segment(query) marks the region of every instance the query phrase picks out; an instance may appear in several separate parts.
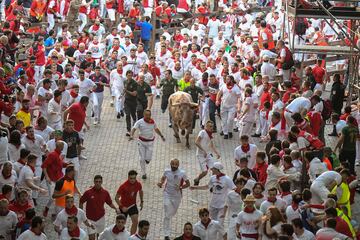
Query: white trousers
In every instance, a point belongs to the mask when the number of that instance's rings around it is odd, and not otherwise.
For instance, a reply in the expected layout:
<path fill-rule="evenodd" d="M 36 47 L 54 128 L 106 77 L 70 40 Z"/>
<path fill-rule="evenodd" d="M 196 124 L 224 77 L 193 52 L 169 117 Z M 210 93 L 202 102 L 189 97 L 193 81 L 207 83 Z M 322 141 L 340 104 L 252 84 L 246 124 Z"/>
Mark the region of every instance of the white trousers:
<path fill-rule="evenodd" d="M 0 5 L 0 11 L 1 17 L 1 21 L 5 21 L 5 3 L 2 2 Z"/>
<path fill-rule="evenodd" d="M 237 217 L 232 217 L 234 216 L 229 215 L 229 222 L 227 234 L 227 239 L 232 240 L 236 240 L 238 239 L 236 235 L 236 227 Z"/>
<path fill-rule="evenodd" d="M 226 135 L 230 132 L 232 132 L 233 128 L 236 109 L 235 107 L 229 108 L 221 107 L 221 112 L 220 110 L 221 118 L 222 132 Z"/>
<path fill-rule="evenodd" d="M 54 190 L 55 186 L 55 182 L 50 182 L 46 181 L 47 188 L 48 192 L 48 201 L 46 205 L 46 207 L 50 208 L 53 203 L 53 199 L 52 197 Z"/>
<path fill-rule="evenodd" d="M 266 113 L 260 112 L 259 117 L 259 127 L 260 129 L 259 134 L 261 134 L 261 136 L 266 136 L 268 132 L 269 126 L 269 122 L 266 118 Z"/>
<path fill-rule="evenodd" d="M 141 171 L 143 175 L 146 174 L 146 161 L 149 162 L 152 160 L 153 150 L 154 141 L 150 141 L 146 142 L 144 141 L 138 140 L 138 148 L 140 160 L 140 163 Z"/>
<path fill-rule="evenodd" d="M 106 17 L 105 16 L 106 2 L 105 0 L 100 0 L 99 2 L 100 16 L 102 18 Z"/>
<path fill-rule="evenodd" d="M 286 125 L 287 129 L 288 129 L 292 128 L 290 127 L 294 125 L 294 121 L 291 117 L 293 113 L 291 113 L 286 111 L 285 110 L 284 115 L 286 121 Z"/>
<path fill-rule="evenodd" d="M 62 130 L 63 128 L 62 122 L 61 120 L 57 122 L 49 122 L 49 126 L 51 127 L 55 130 Z"/>
<path fill-rule="evenodd" d="M 43 73 L 45 69 L 45 65 L 39 66 L 41 65 L 35 65 L 34 68 L 35 71 L 34 78 L 37 84 L 38 84 L 38 82 L 42 79 Z"/>
<path fill-rule="evenodd" d="M 95 94 L 97 98 L 98 103 L 96 104 L 98 105 L 94 105 L 94 110 L 95 120 L 100 121 L 101 118 L 100 118 L 102 110 L 102 106 L 104 97 L 104 92 L 96 92 Z"/>
<path fill-rule="evenodd" d="M 124 97 L 122 96 L 123 90 L 124 89 L 113 88 L 112 91 L 113 95 L 114 93 L 115 99 L 115 108 L 117 113 L 121 112 L 122 110 L 123 112 L 124 106 Z"/>
<path fill-rule="evenodd" d="M 163 224 L 164 232 L 164 236 L 170 236 L 171 234 L 171 218 L 174 217 L 178 209 L 181 202 L 181 197 L 177 198 L 173 197 L 170 197 L 166 195 L 164 195 L 164 215 Z"/>
<path fill-rule="evenodd" d="M 153 9 L 150 7 L 148 8 L 144 8 L 144 16 L 147 16 L 151 18 L 152 12 Z"/>
<path fill-rule="evenodd" d="M 107 9 L 107 11 L 110 21 L 114 22 L 116 18 L 115 17 L 115 9 Z"/>
<path fill-rule="evenodd" d="M 281 71 L 279 72 L 281 72 L 283 77 L 283 81 L 290 81 L 290 73 L 291 73 L 289 68 L 289 70 L 285 70 L 281 69 Z"/>
<path fill-rule="evenodd" d="M 81 24 L 78 29 L 79 32 L 82 32 L 85 27 L 87 23 L 87 15 L 83 13 L 79 13 L 79 16 L 78 17 L 81 22 Z"/>
<path fill-rule="evenodd" d="M 224 225 L 224 220 L 223 216 L 222 218 L 220 217 L 224 215 L 224 208 L 216 208 L 209 206 L 209 217 L 214 220 L 219 221 L 222 226 Z"/>
<path fill-rule="evenodd" d="M 330 192 L 323 184 L 315 182 L 311 185 L 310 190 L 312 194 L 312 203 L 315 204 L 321 204 L 325 202 L 327 198 L 327 197 Z"/>
<path fill-rule="evenodd" d="M 200 121 L 202 125 L 205 125 L 209 118 L 209 98 L 205 98 L 204 102 L 201 101 L 200 104 Z"/>
<path fill-rule="evenodd" d="M 48 23 L 49 25 L 47 29 L 47 31 L 49 31 L 53 29 L 55 25 L 55 15 L 53 14 L 49 14 L 48 12 L 47 17 Z"/>
<path fill-rule="evenodd" d="M 65 12 L 64 14 L 65 6 L 66 1 L 65 0 L 61 0 L 60 3 L 60 12 L 61 20 L 64 21 L 65 21 L 66 17 Z"/>
<path fill-rule="evenodd" d="M 244 135 L 250 136 L 253 125 L 253 122 L 245 122 L 240 120 L 239 125 L 239 135 L 240 137 Z"/>

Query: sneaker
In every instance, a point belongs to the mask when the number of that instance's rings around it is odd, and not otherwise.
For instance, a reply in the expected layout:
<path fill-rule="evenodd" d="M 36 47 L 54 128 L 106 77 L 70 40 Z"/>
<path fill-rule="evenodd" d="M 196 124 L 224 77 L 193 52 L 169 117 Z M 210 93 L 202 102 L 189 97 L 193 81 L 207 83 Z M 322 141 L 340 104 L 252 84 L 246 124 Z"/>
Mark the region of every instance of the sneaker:
<path fill-rule="evenodd" d="M 124 117 L 124 113 L 121 109 L 120 113 L 121 117 Z"/>
<path fill-rule="evenodd" d="M 147 179 L 147 177 L 145 173 L 143 176 L 142 174 L 142 179 L 145 179 L 143 180 Z"/>
<path fill-rule="evenodd" d="M 223 136 L 224 134 L 222 130 L 220 133 L 220 136 Z"/>
<path fill-rule="evenodd" d="M 121 116 L 120 112 L 118 112 L 116 118 L 119 119 L 121 118 Z"/>
<path fill-rule="evenodd" d="M 170 122 L 168 126 L 170 128 L 172 128 L 172 124 Z"/>
<path fill-rule="evenodd" d="M 145 163 L 148 164 L 151 162 L 149 160 L 145 160 Z"/>
<path fill-rule="evenodd" d="M 169 236 L 165 236 L 164 240 L 170 240 L 170 237 Z"/>
<path fill-rule="evenodd" d="M 229 132 L 228 136 L 229 134 L 229 138 L 232 138 L 233 136 L 232 132 Z"/>
<path fill-rule="evenodd" d="M 217 128 L 213 129 L 213 133 L 217 133 L 217 129 L 215 129 Z"/>
<path fill-rule="evenodd" d="M 128 131 L 126 134 L 127 137 L 130 137 L 130 133 Z"/>
<path fill-rule="evenodd" d="M 47 207 L 46 206 L 43 212 L 43 217 L 45 217 L 45 219 L 48 215 L 49 208 Z"/>
<path fill-rule="evenodd" d="M 261 135 L 259 134 L 255 134 L 251 135 L 251 137 L 259 138 Z"/>
<path fill-rule="evenodd" d="M 79 158 L 81 160 L 87 160 L 87 157 L 83 155 L 80 155 Z"/>
<path fill-rule="evenodd" d="M 200 181 L 196 178 L 195 180 L 194 178 L 194 186 L 198 186 Z"/>
<path fill-rule="evenodd" d="M 111 100 L 110 105 L 112 108 L 114 106 L 114 102 L 115 101 Z"/>
<path fill-rule="evenodd" d="M 224 136 L 224 139 L 228 139 L 229 137 L 226 133 Z"/>
<path fill-rule="evenodd" d="M 156 99 L 160 99 L 160 95 L 158 95 L 157 94 Z"/>
<path fill-rule="evenodd" d="M 238 128 L 234 128 L 233 130 L 234 132 L 238 132 L 239 131 Z"/>
<path fill-rule="evenodd" d="M 98 125 L 98 121 L 96 119 L 93 124 L 94 124 L 94 126 Z"/>
<path fill-rule="evenodd" d="M 93 110 L 91 116 L 92 117 L 96 116 L 95 115 Z"/>

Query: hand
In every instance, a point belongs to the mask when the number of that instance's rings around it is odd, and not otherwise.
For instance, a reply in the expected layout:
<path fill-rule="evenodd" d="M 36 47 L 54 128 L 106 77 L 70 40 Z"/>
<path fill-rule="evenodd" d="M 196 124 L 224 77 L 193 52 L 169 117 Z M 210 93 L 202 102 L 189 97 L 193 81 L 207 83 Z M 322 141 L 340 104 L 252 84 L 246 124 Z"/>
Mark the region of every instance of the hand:
<path fill-rule="evenodd" d="M 217 100 L 216 102 L 216 106 L 220 106 L 220 101 Z"/>
<path fill-rule="evenodd" d="M 121 207 L 121 211 L 125 213 L 128 211 L 128 208 L 124 207 Z"/>
<path fill-rule="evenodd" d="M 157 186 L 160 188 L 162 188 L 163 184 L 160 182 L 156 184 L 158 185 Z"/>
<path fill-rule="evenodd" d="M 141 201 L 140 204 L 140 212 L 143 208 L 143 201 Z"/>
<path fill-rule="evenodd" d="M 51 184 L 51 180 L 50 180 L 49 176 L 45 175 L 46 181 Z"/>
<path fill-rule="evenodd" d="M 89 130 L 90 130 L 90 125 L 86 125 L 86 129 Z"/>
<path fill-rule="evenodd" d="M 221 156 L 217 153 L 216 155 L 218 160 L 219 159 L 220 159 Z"/>
<path fill-rule="evenodd" d="M 241 239 L 241 235 L 240 232 L 236 231 L 236 235 L 238 239 Z"/>
<path fill-rule="evenodd" d="M 40 188 L 39 191 L 40 193 L 45 194 L 47 193 L 47 190 L 42 188 Z"/>

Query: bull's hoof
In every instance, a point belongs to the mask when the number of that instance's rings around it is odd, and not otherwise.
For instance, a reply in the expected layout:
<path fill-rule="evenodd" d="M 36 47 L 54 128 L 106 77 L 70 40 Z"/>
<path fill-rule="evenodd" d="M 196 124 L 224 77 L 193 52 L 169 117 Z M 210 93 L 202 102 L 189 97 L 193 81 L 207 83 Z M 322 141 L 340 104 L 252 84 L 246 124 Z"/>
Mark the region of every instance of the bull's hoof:
<path fill-rule="evenodd" d="M 185 130 L 183 130 L 185 129 L 181 130 L 181 135 L 183 135 L 184 137 L 185 133 Z"/>

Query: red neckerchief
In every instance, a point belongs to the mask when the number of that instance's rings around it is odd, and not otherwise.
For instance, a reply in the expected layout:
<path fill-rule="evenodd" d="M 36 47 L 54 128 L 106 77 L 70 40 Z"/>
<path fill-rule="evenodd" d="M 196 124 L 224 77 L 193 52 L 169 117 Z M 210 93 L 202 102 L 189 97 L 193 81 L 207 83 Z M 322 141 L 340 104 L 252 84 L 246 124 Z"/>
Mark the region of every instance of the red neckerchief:
<path fill-rule="evenodd" d="M 184 58 L 187 58 L 188 56 L 188 54 L 186 53 L 184 54 L 182 54 L 183 59 Z"/>
<path fill-rule="evenodd" d="M 96 31 L 99 30 L 100 26 L 101 25 L 98 25 L 94 24 L 92 30 Z"/>
<path fill-rule="evenodd" d="M 244 212 L 248 213 L 252 213 L 256 210 L 255 209 L 254 207 L 250 207 L 249 209 L 249 207 L 245 207 L 244 210 Z"/>
<path fill-rule="evenodd" d="M 218 174 L 217 173 L 216 178 L 217 180 L 221 180 L 219 179 L 222 177 L 226 175 L 222 173 Z"/>
<path fill-rule="evenodd" d="M 123 69 L 119 70 L 117 70 L 117 73 L 121 75 L 123 74 Z"/>
<path fill-rule="evenodd" d="M 277 121 L 279 122 L 273 123 L 273 121 L 271 125 L 270 128 L 274 128 L 278 123 L 280 123 L 281 120 Z"/>
<path fill-rule="evenodd" d="M 260 193 L 261 194 L 257 194 L 253 193 L 252 195 L 255 197 L 253 198 L 260 199 L 264 197 L 264 195 Z"/>
<path fill-rule="evenodd" d="M 113 50 L 119 50 L 120 46 L 113 46 Z"/>
<path fill-rule="evenodd" d="M 5 178 L 3 179 L 9 179 L 12 175 L 10 171 L 10 174 L 7 176 L 5 176 L 3 172 L 4 171 L 1 172 L 3 177 Z"/>
<path fill-rule="evenodd" d="M 21 108 L 20 111 L 22 111 L 26 113 L 29 113 L 30 111 L 23 108 Z"/>
<path fill-rule="evenodd" d="M 248 145 L 243 146 L 245 145 L 241 145 L 241 148 L 244 153 L 248 153 L 250 150 L 250 144 L 246 144 Z"/>
<path fill-rule="evenodd" d="M 191 50 L 191 52 L 195 54 L 196 53 L 199 51 L 195 50 Z"/>
<path fill-rule="evenodd" d="M 35 172 L 35 167 L 34 167 L 30 165 L 28 165 L 31 169 L 34 174 Z"/>
<path fill-rule="evenodd" d="M 36 236 L 40 236 L 42 232 L 39 233 L 39 234 L 35 232 L 31 229 L 31 233 L 32 231 Z"/>
<path fill-rule="evenodd" d="M 226 85 L 228 90 L 231 90 L 234 86 L 234 84 L 232 83 L 227 83 Z"/>
<path fill-rule="evenodd" d="M 236 57 L 236 51 L 235 53 L 231 53 L 230 55 L 233 59 L 234 58 Z"/>
<path fill-rule="evenodd" d="M 127 47 L 132 43 L 128 42 L 130 43 L 125 42 L 125 44 Z"/>
<path fill-rule="evenodd" d="M 33 142 L 35 142 L 35 137 L 30 137 L 27 135 L 26 134 L 26 138 L 32 141 Z"/>
<path fill-rule="evenodd" d="M 70 231 L 69 229 L 68 232 L 68 233 L 71 238 L 79 238 L 80 236 L 80 228 L 77 226 L 74 230 Z"/>
<path fill-rule="evenodd" d="M 153 119 L 152 118 L 148 120 L 144 118 L 144 121 L 149 124 L 154 124 L 155 123 Z"/>
<path fill-rule="evenodd" d="M 211 221 L 210 217 L 208 221 L 209 222 L 203 223 L 201 220 L 201 224 L 205 227 L 206 230 L 209 225 Z"/>
<path fill-rule="evenodd" d="M 282 197 L 284 197 L 291 194 L 291 192 L 283 192 L 279 195 Z"/>
<path fill-rule="evenodd" d="M 71 97 L 76 98 L 78 97 L 78 93 L 76 92 L 72 89 L 71 91 L 70 89 L 70 93 Z"/>
<path fill-rule="evenodd" d="M 211 140 L 213 138 L 212 134 L 213 133 L 207 130 L 205 130 Z"/>
<path fill-rule="evenodd" d="M 293 202 L 292 201 L 291 207 L 292 205 L 293 210 L 296 211 L 298 209 L 299 205 Z"/>
<path fill-rule="evenodd" d="M 65 208 L 65 212 L 70 216 L 76 216 L 78 211 L 78 210 L 75 205 L 70 208 Z"/>
<path fill-rule="evenodd" d="M 185 83 L 188 83 L 189 82 L 191 78 L 188 79 L 184 78 Z"/>
<path fill-rule="evenodd" d="M 125 228 L 124 226 L 122 229 L 120 229 L 115 225 L 112 230 L 113 233 L 117 235 L 122 232 L 124 232 Z"/>
<path fill-rule="evenodd" d="M 166 50 L 163 54 L 163 52 L 160 52 L 160 57 L 162 57 L 166 54 Z"/>
<path fill-rule="evenodd" d="M 18 159 L 20 160 L 16 161 L 23 165 L 26 165 L 26 162 L 22 159 Z"/>
<path fill-rule="evenodd" d="M 202 79 L 202 82 L 204 86 L 208 86 L 208 79 L 206 78 L 207 79 Z"/>
<path fill-rule="evenodd" d="M 243 79 L 241 80 L 249 80 L 249 76 L 245 76 L 241 78 Z"/>
<path fill-rule="evenodd" d="M 267 201 L 274 204 L 276 202 L 277 198 L 276 197 L 274 198 L 269 198 L 268 196 Z"/>

